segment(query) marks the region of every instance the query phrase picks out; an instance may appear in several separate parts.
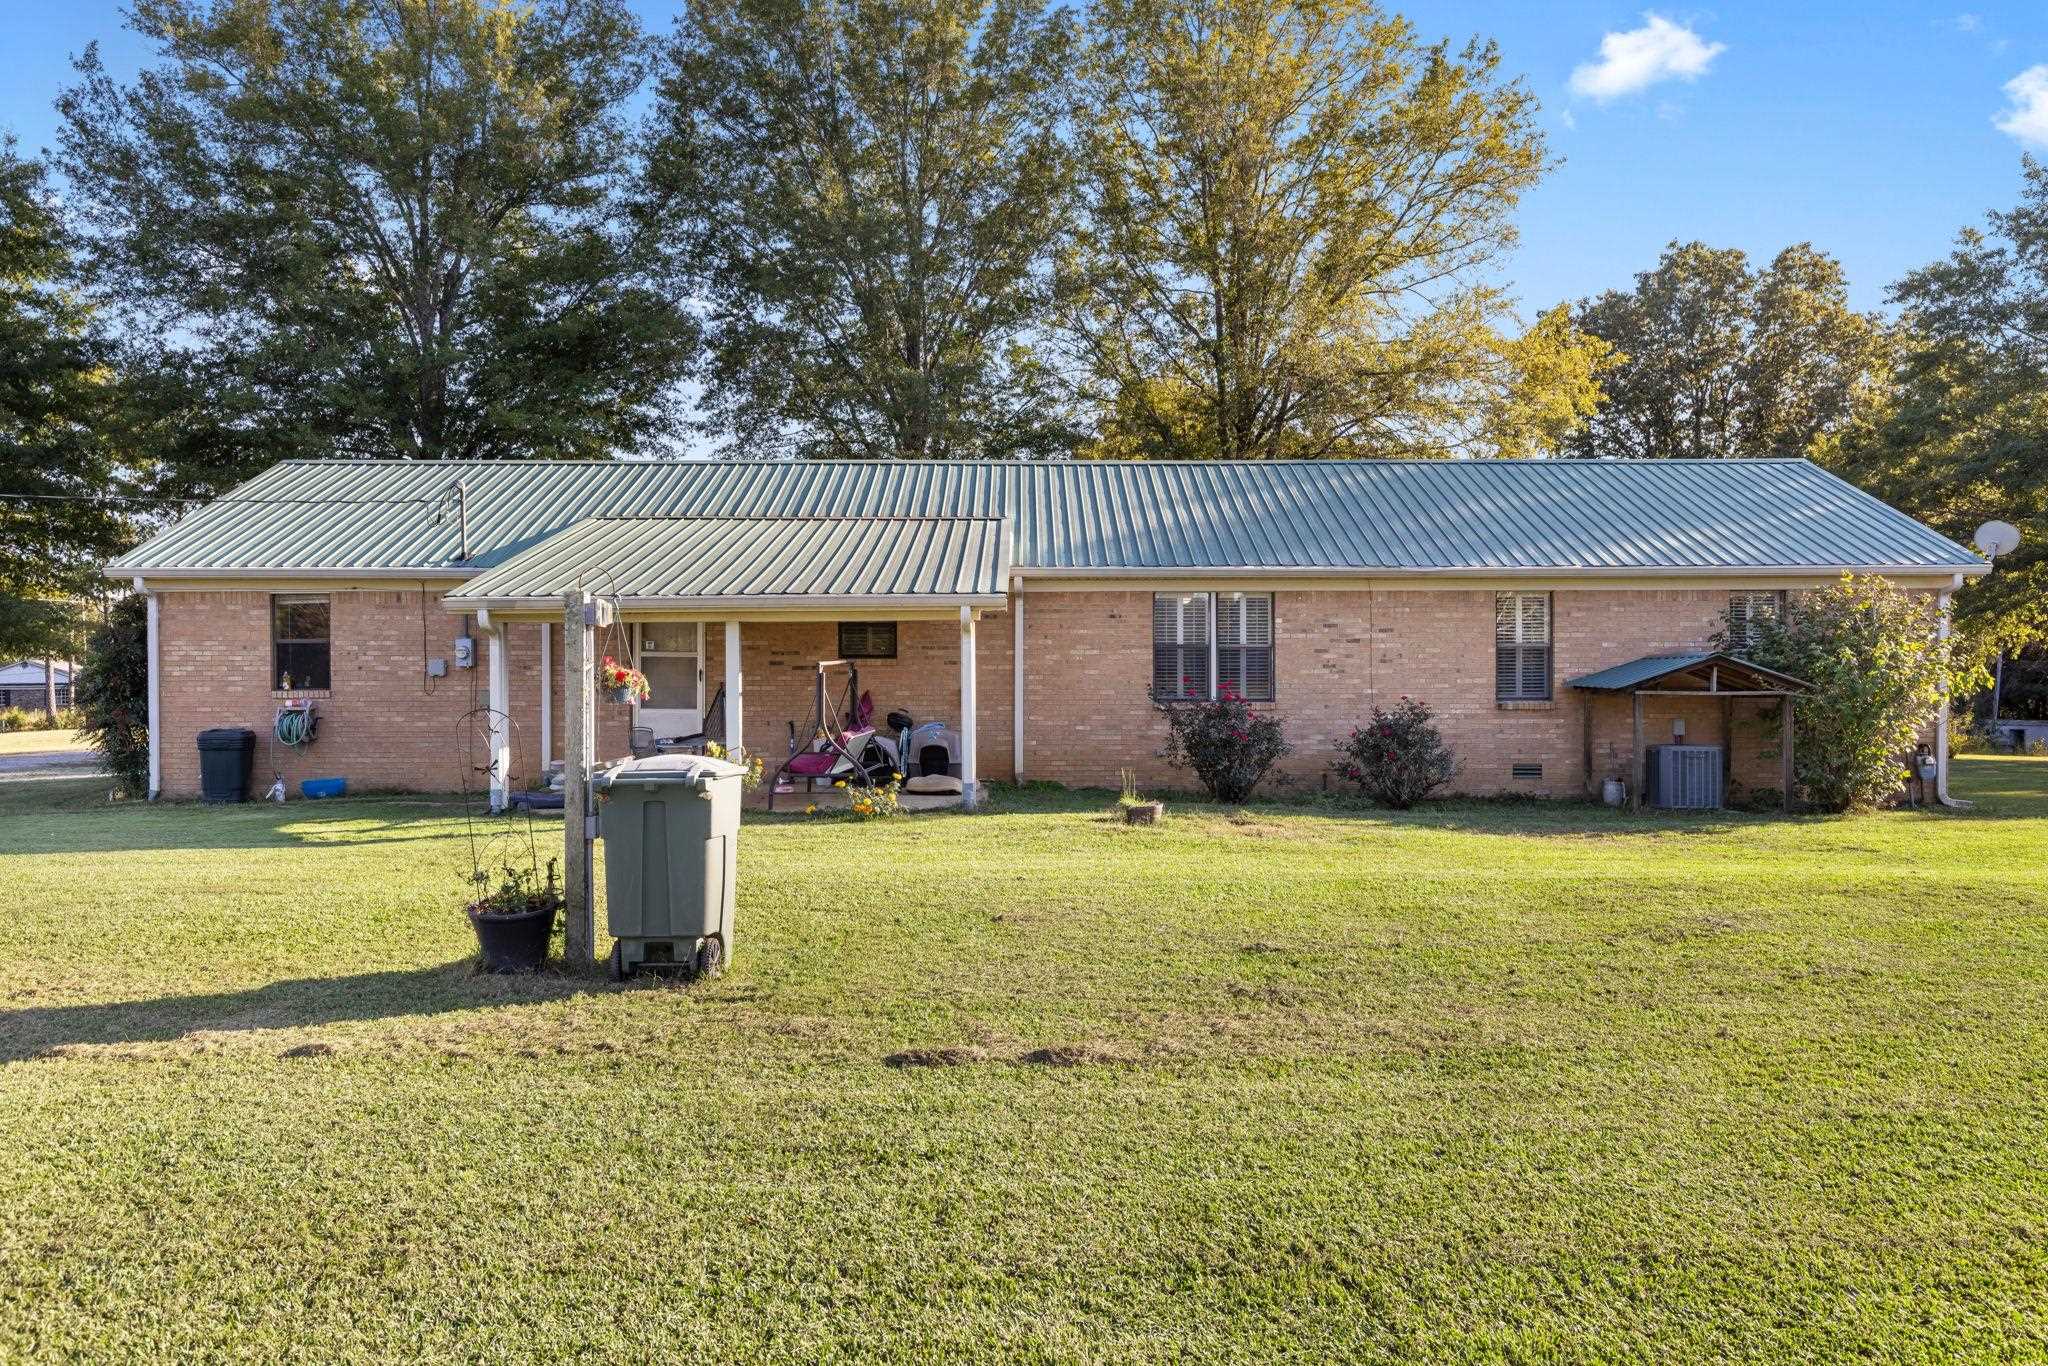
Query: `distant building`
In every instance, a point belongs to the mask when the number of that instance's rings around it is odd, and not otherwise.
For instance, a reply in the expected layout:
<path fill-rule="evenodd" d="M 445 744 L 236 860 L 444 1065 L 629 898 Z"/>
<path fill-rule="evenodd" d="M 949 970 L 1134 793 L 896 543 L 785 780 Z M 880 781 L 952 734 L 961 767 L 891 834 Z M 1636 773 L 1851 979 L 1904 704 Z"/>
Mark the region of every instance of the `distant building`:
<path fill-rule="evenodd" d="M 46 706 L 45 674 L 43 661 L 17 660 L 0 667 L 0 708 L 17 707 L 40 710 Z M 54 666 L 56 681 L 56 699 L 59 709 L 71 706 L 72 671 L 75 666 L 67 661 L 57 661 Z"/>

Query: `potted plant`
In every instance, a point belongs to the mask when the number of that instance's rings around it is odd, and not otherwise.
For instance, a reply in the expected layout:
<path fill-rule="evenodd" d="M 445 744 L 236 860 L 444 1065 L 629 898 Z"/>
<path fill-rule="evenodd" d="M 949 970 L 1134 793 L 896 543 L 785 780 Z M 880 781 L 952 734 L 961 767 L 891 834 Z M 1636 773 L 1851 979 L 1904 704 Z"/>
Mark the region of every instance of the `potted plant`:
<path fill-rule="evenodd" d="M 535 872 L 504 866 L 499 884 L 468 904 L 466 911 L 477 936 L 485 970 L 494 973 L 538 972 L 546 958 L 557 914 L 564 901 L 556 884 L 557 862 L 550 859 L 544 884 Z M 480 887 L 488 881 L 489 874 L 480 870 L 474 875 Z"/>
<path fill-rule="evenodd" d="M 620 664 L 612 656 L 605 656 L 598 669 L 600 686 L 606 690 L 611 700 L 619 703 L 644 702 L 650 694 L 650 685 L 642 671 Z"/>
<path fill-rule="evenodd" d="M 1117 804 L 1125 823 L 1135 825 L 1152 825 L 1158 823 L 1164 812 L 1163 801 L 1146 799 L 1140 795 L 1136 783 L 1134 770 L 1126 768 L 1119 771 L 1123 787 Z"/>

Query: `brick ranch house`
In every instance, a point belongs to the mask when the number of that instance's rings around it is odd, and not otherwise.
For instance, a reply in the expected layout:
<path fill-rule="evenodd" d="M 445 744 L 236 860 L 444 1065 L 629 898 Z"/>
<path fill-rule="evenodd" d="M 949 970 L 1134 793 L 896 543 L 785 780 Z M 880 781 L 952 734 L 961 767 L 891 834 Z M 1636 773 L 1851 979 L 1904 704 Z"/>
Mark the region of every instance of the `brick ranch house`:
<path fill-rule="evenodd" d="M 1575 688 L 1572 681 L 1650 657 L 1703 651 L 1730 611 L 1765 614 L 1851 570 L 1940 596 L 1987 569 L 1979 557 L 1805 461 L 1594 461 L 883 463 L 719 462 L 285 462 L 187 516 L 108 568 L 149 599 L 153 791 L 182 798 L 198 792 L 197 732 L 227 725 L 258 733 L 257 779 L 344 776 L 354 789 L 456 790 L 477 780 L 471 709 L 489 701 L 505 714 L 498 792 L 534 784 L 563 747 L 563 594 L 581 587 L 613 601 L 622 626 L 599 633 L 599 652 L 634 653 L 655 688 L 646 707 L 599 703 L 597 753 L 625 754 L 636 722 L 668 734 L 695 731 L 712 705 L 771 766 L 811 716 L 816 661 L 854 656 L 878 709 L 947 721 L 966 741 L 963 778 L 1112 785 L 1126 767 L 1154 789 L 1188 785 L 1163 763 L 1160 700 L 1207 696 L 1224 682 L 1284 716 L 1292 746 L 1275 790 L 1325 784 L 1334 745 L 1378 705 L 1409 694 L 1429 702 L 1460 759 L 1459 791 L 1579 797 L 1629 773 L 1635 746 L 1630 692 Z M 1755 716 L 1769 698 L 1647 697 L 1651 742 L 1683 720 L 1689 743 L 1725 744 L 1735 784 L 1778 787 Z M 297 752 L 267 742 L 279 707 L 310 699 L 320 718 L 315 742 Z"/>

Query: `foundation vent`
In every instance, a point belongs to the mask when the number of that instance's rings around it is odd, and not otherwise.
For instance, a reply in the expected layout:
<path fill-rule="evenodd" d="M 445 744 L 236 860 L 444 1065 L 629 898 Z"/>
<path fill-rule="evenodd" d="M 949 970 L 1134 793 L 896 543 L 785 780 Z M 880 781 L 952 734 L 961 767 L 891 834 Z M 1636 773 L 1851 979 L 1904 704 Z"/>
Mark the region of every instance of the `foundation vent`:
<path fill-rule="evenodd" d="M 1520 780 L 1540 780 L 1543 775 L 1543 767 L 1541 763 L 1525 763 L 1512 763 L 1510 772 L 1513 779 Z"/>

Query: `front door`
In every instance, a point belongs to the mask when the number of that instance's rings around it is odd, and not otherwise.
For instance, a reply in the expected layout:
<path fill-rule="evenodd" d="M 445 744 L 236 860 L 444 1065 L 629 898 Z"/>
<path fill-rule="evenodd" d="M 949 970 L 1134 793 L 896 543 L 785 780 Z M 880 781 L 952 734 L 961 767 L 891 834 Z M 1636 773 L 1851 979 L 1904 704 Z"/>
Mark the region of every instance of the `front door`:
<path fill-rule="evenodd" d="M 636 625 L 639 664 L 649 683 L 649 697 L 637 707 L 636 724 L 651 729 L 657 740 L 696 734 L 702 729 L 702 692 L 703 624 L 650 622 Z"/>

